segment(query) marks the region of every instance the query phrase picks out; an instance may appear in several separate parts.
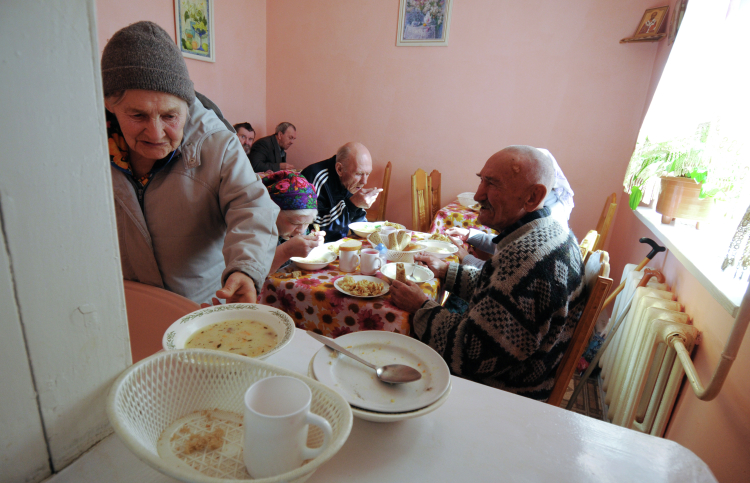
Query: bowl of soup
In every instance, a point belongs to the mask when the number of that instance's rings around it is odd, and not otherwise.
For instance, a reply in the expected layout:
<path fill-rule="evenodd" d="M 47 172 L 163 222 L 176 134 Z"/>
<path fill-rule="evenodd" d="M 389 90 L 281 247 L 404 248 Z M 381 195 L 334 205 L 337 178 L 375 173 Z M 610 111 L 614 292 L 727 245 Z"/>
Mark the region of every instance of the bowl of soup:
<path fill-rule="evenodd" d="M 172 350 L 194 348 L 216 350 L 258 359 L 264 359 L 280 350 L 290 342 L 294 334 L 295 324 L 289 315 L 273 307 L 257 304 L 238 303 L 213 306 L 195 311 L 177 320 L 168 328 L 163 337 L 162 344 L 165 350 Z"/>
<path fill-rule="evenodd" d="M 417 243 L 424 248 L 424 253 L 443 259 L 458 252 L 458 247 L 452 243 L 436 240 L 424 240 Z"/>

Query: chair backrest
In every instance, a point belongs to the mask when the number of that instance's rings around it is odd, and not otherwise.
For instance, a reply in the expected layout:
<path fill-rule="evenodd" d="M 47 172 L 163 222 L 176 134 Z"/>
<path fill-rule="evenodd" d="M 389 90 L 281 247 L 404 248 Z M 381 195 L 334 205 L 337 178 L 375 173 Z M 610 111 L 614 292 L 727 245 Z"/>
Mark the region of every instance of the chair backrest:
<path fill-rule="evenodd" d="M 411 195 L 412 203 L 412 230 L 424 232 L 429 231 L 430 216 L 432 203 L 431 199 L 432 195 L 430 180 L 425 171 L 420 168 L 411 177 L 411 185 L 412 191 Z"/>
<path fill-rule="evenodd" d="M 382 187 L 383 190 L 378 197 L 379 201 L 378 207 L 367 210 L 367 217 L 368 221 L 386 221 L 386 211 L 389 187 L 392 167 L 392 163 L 389 161 L 385 168 Z"/>
<path fill-rule="evenodd" d="M 588 344 L 598 317 L 608 293 L 613 283 L 613 279 L 609 278 L 609 257 L 607 252 L 598 251 L 592 253 L 584 269 L 584 282 L 589 293 L 587 302 L 558 368 L 553 389 L 547 403 L 556 406 L 560 406 L 561 402 L 579 361 Z"/>
<path fill-rule="evenodd" d="M 178 319 L 200 308 L 198 304 L 177 294 L 152 286 L 136 282 L 125 280 L 124 285 L 132 359 L 134 363 L 157 352 L 162 349 L 162 338 L 168 327 Z"/>
<path fill-rule="evenodd" d="M 593 252 L 599 238 L 599 236 L 597 232 L 591 229 L 584 238 L 580 241 L 581 254 L 584 264 L 587 260 L 589 255 Z"/>
<path fill-rule="evenodd" d="M 616 194 L 612 193 L 605 201 L 604 207 L 596 228 L 599 237 L 593 249 L 594 251 L 599 250 L 604 246 L 617 208 L 616 198 Z"/>
<path fill-rule="evenodd" d="M 436 170 L 434 170 L 429 174 L 431 199 L 430 206 L 431 207 L 428 225 L 430 225 L 435 217 L 438 211 L 442 208 L 441 203 L 441 174 Z M 427 230 L 421 230 L 426 232 L 429 231 L 429 226 Z"/>

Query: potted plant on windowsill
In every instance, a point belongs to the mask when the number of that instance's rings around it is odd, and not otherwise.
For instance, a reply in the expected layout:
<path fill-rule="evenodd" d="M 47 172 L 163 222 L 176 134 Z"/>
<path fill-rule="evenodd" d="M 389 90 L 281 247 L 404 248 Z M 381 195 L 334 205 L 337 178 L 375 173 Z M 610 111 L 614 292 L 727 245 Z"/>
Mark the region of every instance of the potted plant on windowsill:
<path fill-rule="evenodd" d="M 629 205 L 634 211 L 642 200 L 648 200 L 656 189 L 658 180 L 659 194 L 656 211 L 662 214 L 662 223 L 669 224 L 674 217 L 699 221 L 709 219 L 716 199 L 723 199 L 726 191 L 732 189 L 732 180 L 712 175 L 709 155 L 706 151 L 706 140 L 710 124 L 700 125 L 696 134 L 690 138 L 673 140 L 657 143 L 650 143 L 648 138 L 635 150 L 626 175 L 625 189 L 630 193 Z"/>

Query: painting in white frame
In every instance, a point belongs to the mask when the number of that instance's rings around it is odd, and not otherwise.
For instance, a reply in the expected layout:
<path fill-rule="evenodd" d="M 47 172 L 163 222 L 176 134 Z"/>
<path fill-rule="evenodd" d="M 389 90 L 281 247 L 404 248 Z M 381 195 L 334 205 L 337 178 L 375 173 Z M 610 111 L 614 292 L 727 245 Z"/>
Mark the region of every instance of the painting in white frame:
<path fill-rule="evenodd" d="M 400 0 L 398 29 L 396 46 L 447 46 L 451 11 L 453 0 Z"/>
<path fill-rule="evenodd" d="M 214 0 L 174 0 L 175 10 L 175 23 L 177 43 L 184 57 L 192 59 L 215 62 Z"/>

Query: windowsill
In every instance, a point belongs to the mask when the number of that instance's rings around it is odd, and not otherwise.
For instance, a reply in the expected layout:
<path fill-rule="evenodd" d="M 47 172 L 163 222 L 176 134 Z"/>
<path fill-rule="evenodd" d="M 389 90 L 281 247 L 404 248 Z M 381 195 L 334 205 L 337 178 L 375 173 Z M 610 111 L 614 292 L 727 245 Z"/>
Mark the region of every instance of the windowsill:
<path fill-rule="evenodd" d="M 729 267 L 725 273 L 720 269 L 728 248 L 728 241 L 717 242 L 716 231 L 708 227 L 697 230 L 693 227 L 674 223 L 667 225 L 661 224 L 661 215 L 652 209 L 644 206 L 637 208 L 634 215 L 647 226 L 682 264 L 732 317 L 736 317 L 747 286 L 747 280 L 742 281 L 732 278 L 734 267 Z"/>

